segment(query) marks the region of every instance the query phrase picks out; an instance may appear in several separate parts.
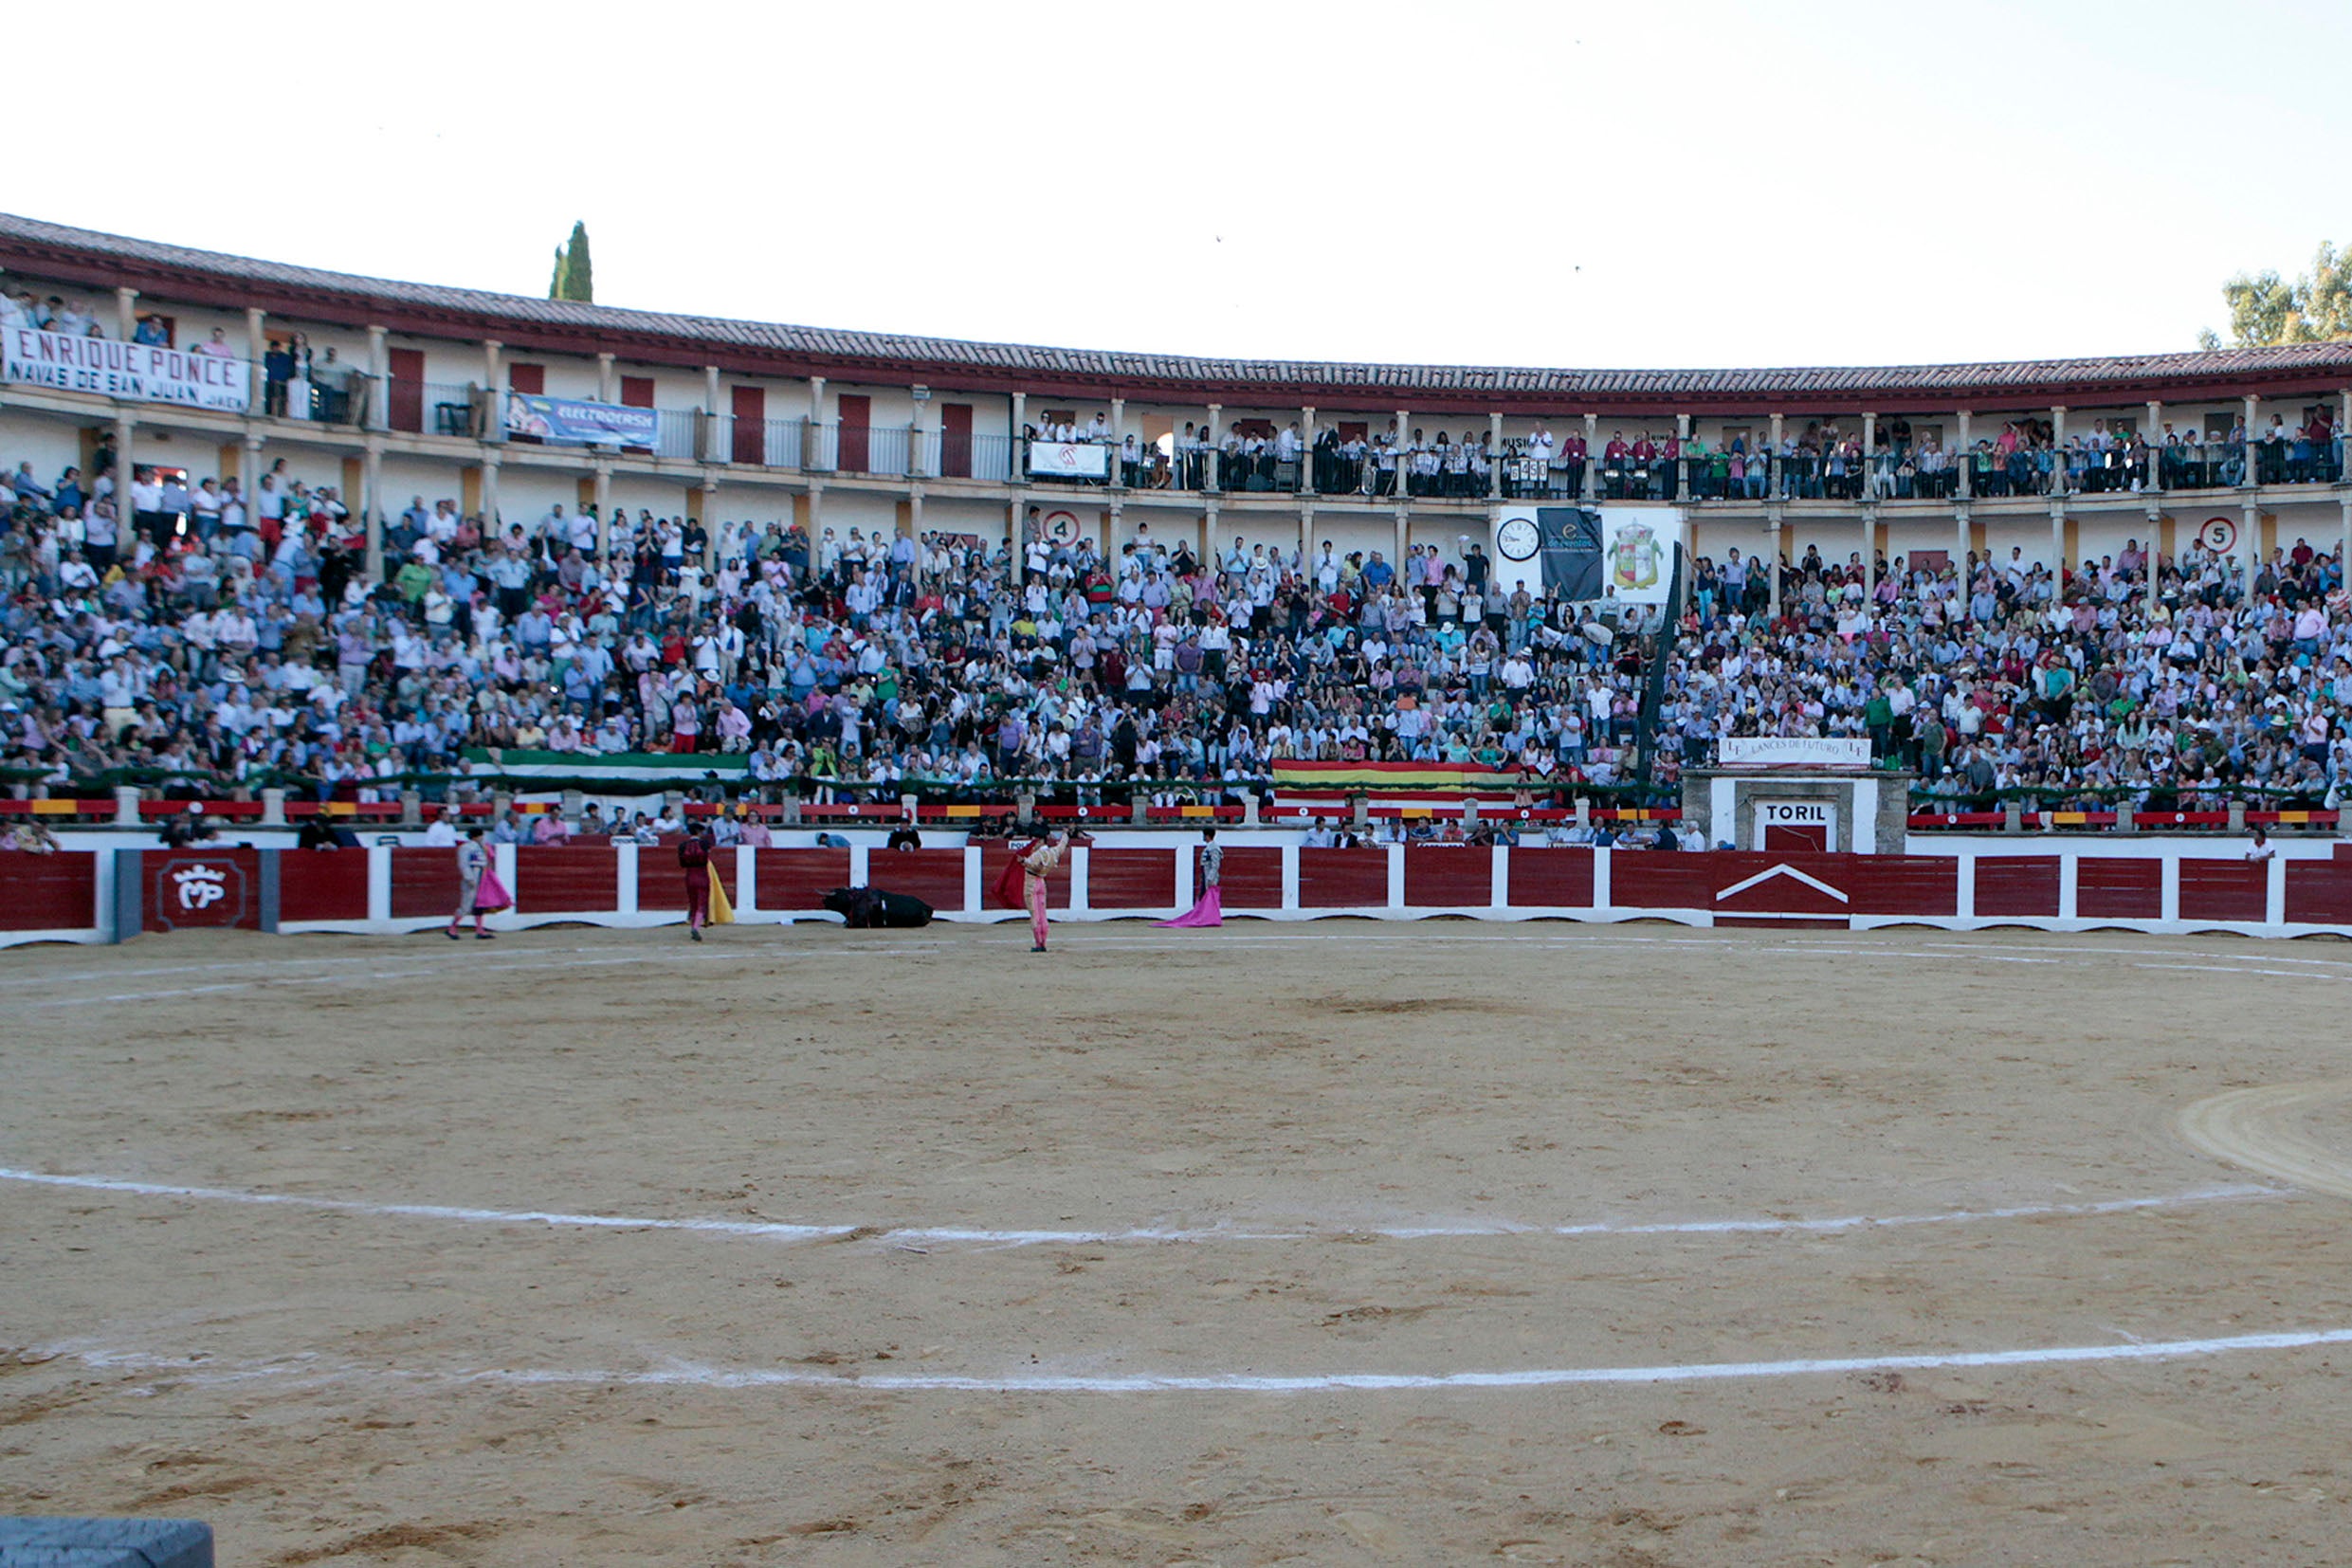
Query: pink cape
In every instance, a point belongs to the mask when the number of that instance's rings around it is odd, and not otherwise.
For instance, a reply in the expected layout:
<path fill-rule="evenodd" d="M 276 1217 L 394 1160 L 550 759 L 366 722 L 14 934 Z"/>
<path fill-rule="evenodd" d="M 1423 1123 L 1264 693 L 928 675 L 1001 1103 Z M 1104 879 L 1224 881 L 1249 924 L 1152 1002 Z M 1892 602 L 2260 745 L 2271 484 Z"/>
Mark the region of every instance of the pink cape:
<path fill-rule="evenodd" d="M 1221 888 L 1213 885 L 1205 890 L 1194 907 L 1185 914 L 1173 920 L 1154 923 L 1162 928 L 1197 928 L 1221 926 Z"/>

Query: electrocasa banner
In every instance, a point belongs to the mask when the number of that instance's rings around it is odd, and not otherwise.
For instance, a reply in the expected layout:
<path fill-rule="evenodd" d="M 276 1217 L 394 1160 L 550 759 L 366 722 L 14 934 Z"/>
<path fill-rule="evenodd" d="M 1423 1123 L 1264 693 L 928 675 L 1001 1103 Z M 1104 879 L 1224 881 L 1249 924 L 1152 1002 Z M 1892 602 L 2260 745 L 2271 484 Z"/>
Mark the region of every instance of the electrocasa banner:
<path fill-rule="evenodd" d="M 5 380 L 11 382 L 109 396 L 119 400 L 161 403 L 230 411 L 245 411 L 249 406 L 250 374 L 246 360 L 88 337 L 71 337 L 13 324 L 5 329 Z"/>
<path fill-rule="evenodd" d="M 653 409 L 604 404 L 509 392 L 506 401 L 505 427 L 509 434 L 531 436 L 551 444 L 620 446 L 651 448 L 656 446 L 657 415 Z"/>

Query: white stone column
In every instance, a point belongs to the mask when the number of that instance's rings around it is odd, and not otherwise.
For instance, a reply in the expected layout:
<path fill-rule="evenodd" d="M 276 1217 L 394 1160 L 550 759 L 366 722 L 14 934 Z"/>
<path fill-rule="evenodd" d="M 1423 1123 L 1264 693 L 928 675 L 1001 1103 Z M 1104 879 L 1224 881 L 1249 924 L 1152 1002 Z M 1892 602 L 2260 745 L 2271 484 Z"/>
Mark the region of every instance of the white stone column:
<path fill-rule="evenodd" d="M 1398 574 L 1398 581 L 1403 581 L 1404 566 L 1410 545 L 1410 508 L 1399 503 L 1395 513 L 1395 555 L 1393 558 L 1394 569 Z M 1417 591 L 1419 584 L 1406 584 Z"/>
<path fill-rule="evenodd" d="M 249 367 L 249 416 L 261 416 L 265 409 L 266 372 L 264 363 L 266 351 L 265 313 L 260 307 L 246 307 L 247 346 L 246 352 Z"/>
<path fill-rule="evenodd" d="M 2153 614 L 2161 600 L 2161 540 L 2162 513 L 2152 505 L 2145 514 L 2148 533 L 2145 592 L 2149 614 Z M 2345 503 L 2345 528 L 2352 533 L 2352 500 Z"/>
<path fill-rule="evenodd" d="M 597 356 L 598 371 L 599 401 L 609 404 L 617 403 L 616 356 L 611 352 L 599 352 Z"/>
<path fill-rule="evenodd" d="M 1212 491 L 1220 491 L 1222 487 L 1220 447 L 1223 405 L 1211 403 L 1208 407 L 1208 429 L 1204 439 L 1205 449 L 1203 457 L 1203 488 Z"/>
<path fill-rule="evenodd" d="M 1026 392 L 1016 391 L 1011 394 L 1011 420 L 1008 468 L 1010 482 L 1017 486 L 1025 483 L 1028 476 L 1026 448 L 1022 439 L 1026 419 Z M 1026 516 L 1025 507 L 1014 514 L 1014 540 L 1016 556 L 1022 556 L 1026 541 L 1020 538 L 1019 531 Z M 1023 569 L 1017 562 L 1014 567 L 1016 576 Z"/>
<path fill-rule="evenodd" d="M 2243 504 L 2240 553 L 2246 573 L 2245 591 L 2251 593 L 2252 579 L 2262 561 L 2260 536 L 2261 512 L 2258 503 L 2250 500 Z"/>
<path fill-rule="evenodd" d="M 1311 494 L 1315 492 L 1314 472 L 1314 458 L 1318 410 L 1314 405 L 1302 406 L 1302 438 L 1298 461 L 1300 465 L 1297 488 L 1302 492 Z"/>
<path fill-rule="evenodd" d="M 117 303 L 117 319 L 119 340 L 126 342 L 132 341 L 137 330 L 138 289 L 119 285 L 115 289 Z"/>
<path fill-rule="evenodd" d="M 499 499 L 500 460 L 497 449 L 493 447 L 485 451 L 482 464 L 482 519 L 485 534 L 495 534 L 500 527 Z"/>
<path fill-rule="evenodd" d="M 2063 452 L 2066 437 L 2066 418 L 2068 410 L 2065 406 L 2055 406 L 2051 409 L 2052 431 L 2051 441 L 2054 451 L 2051 485 L 2052 494 L 2065 491 L 2068 479 L 2066 459 Z"/>
<path fill-rule="evenodd" d="M 360 500 L 365 530 L 365 571 L 371 588 L 384 579 L 383 554 L 384 520 L 381 469 L 383 444 L 380 438 L 372 435 L 366 440 L 363 449 L 361 495 Z"/>
<path fill-rule="evenodd" d="M 1579 499 L 1588 502 L 1597 497 L 1596 476 L 1600 447 L 1597 432 L 1597 412 L 1586 412 L 1583 416 L 1586 450 L 1581 478 Z"/>
<path fill-rule="evenodd" d="M 1781 609 L 1781 572 L 1783 553 L 1783 509 L 1776 501 L 1766 505 L 1767 542 L 1765 569 L 1767 573 L 1769 618 L 1778 620 Z"/>
<path fill-rule="evenodd" d="M 127 560 L 131 556 L 136 517 L 132 496 L 136 468 L 134 449 L 137 419 L 127 409 L 118 407 L 114 423 L 115 459 L 115 481 L 114 497 L 119 533 L 119 548 Z M 247 496 L 248 513 L 251 506 L 250 490 L 254 481 L 247 480 L 244 487 Z"/>
<path fill-rule="evenodd" d="M 720 382 L 719 367 L 707 364 L 704 368 L 704 448 L 701 454 L 702 461 L 711 464 L 724 463 L 732 460 L 732 446 L 723 432 L 728 428 L 722 423 L 728 412 L 720 408 Z"/>
<path fill-rule="evenodd" d="M 369 341 L 368 356 L 368 374 L 370 386 L 368 414 L 365 428 L 374 431 L 389 430 L 389 364 L 388 329 L 379 325 L 370 325 L 367 329 Z"/>
<path fill-rule="evenodd" d="M 2257 453 L 2258 447 L 2260 397 L 2249 394 L 2243 401 L 2243 421 L 2246 437 L 2241 453 L 2243 466 L 2242 484 L 2252 487 L 2258 483 Z"/>
<path fill-rule="evenodd" d="M 1489 411 L 1489 482 L 1488 496 L 1490 500 L 1501 500 L 1503 495 L 1503 429 L 1504 416 L 1499 410 Z"/>
<path fill-rule="evenodd" d="M 824 447 L 825 404 L 826 376 L 816 375 L 810 378 L 811 395 L 811 410 L 802 445 L 801 465 L 804 470 L 815 465 L 828 473 L 838 465 L 838 444 L 829 452 Z M 811 464 L 812 445 L 817 462 Z"/>
<path fill-rule="evenodd" d="M 2063 592 L 2065 572 L 2067 565 L 2065 547 L 2065 524 L 2067 513 L 2066 502 L 2062 500 L 2052 500 L 2050 510 L 2051 532 L 2051 553 L 2052 570 L 2057 578 L 2059 587 Z"/>
<path fill-rule="evenodd" d="M 598 462 L 593 467 L 592 495 L 597 520 L 597 549 L 600 559 L 605 556 L 610 544 L 611 527 L 611 466 L 609 462 Z"/>
<path fill-rule="evenodd" d="M 1958 478 L 1954 494 L 1960 498 L 1970 497 L 1973 493 L 1971 410 L 1963 409 L 1958 411 L 1958 449 L 1954 456 L 1958 465 Z"/>
<path fill-rule="evenodd" d="M 1861 491 L 1866 500 L 1876 499 L 1878 493 L 1875 462 L 1876 415 L 1874 411 L 1865 410 L 1862 415 L 1862 454 L 1860 462 L 1862 483 Z"/>

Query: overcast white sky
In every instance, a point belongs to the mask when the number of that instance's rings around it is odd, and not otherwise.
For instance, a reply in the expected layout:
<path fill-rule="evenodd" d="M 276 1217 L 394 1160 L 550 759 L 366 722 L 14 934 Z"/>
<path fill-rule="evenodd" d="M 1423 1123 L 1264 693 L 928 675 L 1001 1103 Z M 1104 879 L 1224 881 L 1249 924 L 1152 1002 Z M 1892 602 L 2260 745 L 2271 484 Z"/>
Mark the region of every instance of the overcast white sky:
<path fill-rule="evenodd" d="M 2302 270 L 2321 240 L 2352 241 L 2343 201 L 2352 6 L 2174 4 L 1732 5 L 1692 0 L 1668 7 L 1542 5 L 1049 8 L 961 5 L 144 6 L 110 9 L 102 31 L 134 50 L 110 97 L 84 67 L 15 71 L 10 94 L 21 142 L 0 205 L 46 220 L 354 272 L 543 295 L 553 248 L 579 217 L 591 226 L 599 302 L 774 320 L 1089 347 L 1239 356 L 1602 367 L 1926 362 L 2189 349 L 2200 325 L 2227 331 L 2218 285 L 2234 269 Z"/>

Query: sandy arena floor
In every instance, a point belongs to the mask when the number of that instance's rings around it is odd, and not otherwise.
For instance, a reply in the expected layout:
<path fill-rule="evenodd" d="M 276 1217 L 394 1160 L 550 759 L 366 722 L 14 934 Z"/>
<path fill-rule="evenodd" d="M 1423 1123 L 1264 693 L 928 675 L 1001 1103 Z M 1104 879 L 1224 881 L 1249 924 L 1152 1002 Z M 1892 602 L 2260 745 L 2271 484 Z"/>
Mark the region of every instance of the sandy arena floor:
<path fill-rule="evenodd" d="M 1526 926 L 1235 923 L 1213 933 L 1073 927 L 1041 958 L 1015 927 L 630 933 L 568 929 L 473 941 L 191 937 L 0 954 L 0 1511 L 194 1516 L 215 1522 L 226 1564 L 1243 1564 L 2319 1563 L 2343 1560 L 2352 1485 L 2352 1144 L 2344 1048 L 2352 949 L 2337 943 Z"/>

